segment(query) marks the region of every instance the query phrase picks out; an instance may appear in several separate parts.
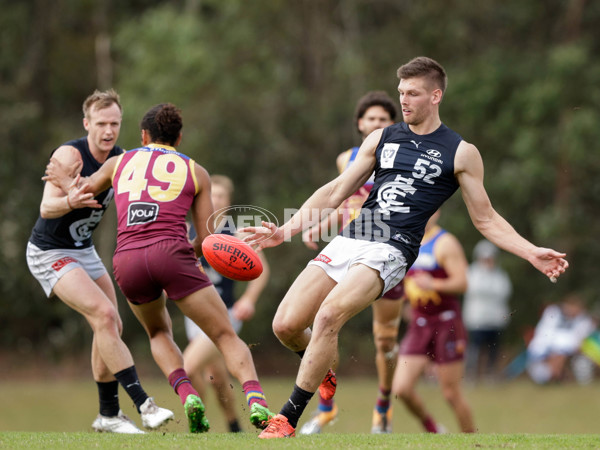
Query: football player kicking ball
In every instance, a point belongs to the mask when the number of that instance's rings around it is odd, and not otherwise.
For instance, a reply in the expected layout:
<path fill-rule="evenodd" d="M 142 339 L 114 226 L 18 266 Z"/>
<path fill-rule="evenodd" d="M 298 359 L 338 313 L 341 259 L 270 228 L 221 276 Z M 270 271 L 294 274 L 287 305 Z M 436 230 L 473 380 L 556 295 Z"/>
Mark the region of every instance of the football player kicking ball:
<path fill-rule="evenodd" d="M 437 62 L 425 57 L 418 57 L 398 69 L 400 102 L 404 121 L 373 132 L 365 139 L 353 164 L 332 181 L 317 190 L 281 228 L 265 222 L 262 227 L 248 227 L 239 231 L 254 233 L 245 239 L 258 249 L 276 246 L 292 236 L 319 222 L 322 218 L 312 212 L 316 210 L 324 214 L 336 208 L 375 173 L 374 185 L 358 216 L 305 268 L 292 285 L 279 306 L 274 330 L 279 339 L 290 348 L 308 343 L 302 359 L 294 388 L 288 401 L 261 434 L 260 438 L 294 437 L 298 420 L 336 358 L 339 331 L 346 322 L 399 283 L 416 258 L 427 221 L 459 187 L 474 225 L 486 238 L 498 246 L 526 260 L 550 279 L 558 277 L 569 267 L 564 253 L 535 246 L 521 236 L 493 208 L 483 184 L 483 163 L 478 150 L 441 122 L 438 109 L 447 83 L 445 71 Z M 287 320 L 294 324 L 300 315 L 314 326 L 299 331 L 286 325 Z"/>
<path fill-rule="evenodd" d="M 398 347 L 397 343 L 402 305 L 402 290 L 399 286 L 390 290 L 380 299 L 372 304 L 373 316 L 373 334 L 376 350 L 375 358 L 378 380 L 378 393 L 373 413 L 371 432 L 377 434 L 392 433 L 392 409 L 390 403 L 391 386 L 398 354 Z M 397 114 L 394 100 L 384 91 L 370 91 L 357 101 L 354 123 L 363 140 L 373 131 L 393 124 Z M 342 224 L 341 230 L 359 215 L 362 206 L 373 186 L 373 178 L 370 179 L 356 192 L 343 202 L 340 208 L 321 223 L 303 232 L 304 244 L 315 250 L 318 248 L 315 241 L 322 231 L 331 228 L 334 222 Z M 313 434 L 320 433 L 326 424 L 332 424 L 337 417 L 338 408 L 333 397 L 336 386 L 335 374 L 330 370 L 326 379 L 319 387 L 319 401 L 318 408 L 312 419 L 306 422 L 300 430 L 300 434 Z M 354 147 L 338 155 L 336 162 L 339 173 L 347 169 L 355 160 L 359 147 Z M 299 323 L 300 329 L 305 329 L 309 324 Z"/>
<path fill-rule="evenodd" d="M 210 180 L 207 171 L 187 156 L 175 151 L 181 140 L 182 118 L 178 109 L 172 104 L 160 104 L 149 110 L 141 120 L 142 147 L 107 160 L 100 170 L 84 180 L 77 177 L 73 180 L 52 160 L 47 169 L 47 179 L 60 185 L 81 186 L 67 191 L 70 204 L 77 204 L 77 196 L 103 191 L 113 184 L 118 218 L 117 246 L 113 259 L 115 277 L 132 310 L 148 334 L 153 357 L 182 401 L 191 433 L 208 431 L 209 425 L 204 413 L 204 406 L 185 371 L 182 354 L 173 339 L 171 319 L 166 308 L 166 295 L 209 336 L 224 356 L 227 368 L 241 383 L 251 410 L 250 420 L 257 428 L 264 428 L 270 415 L 248 347 L 237 335 L 230 323 L 226 308 L 211 282 L 199 266 L 196 255 L 201 255 L 201 241 L 213 231 Z M 191 245 L 187 238 L 186 215 L 190 209 L 194 224 L 198 234 Z"/>

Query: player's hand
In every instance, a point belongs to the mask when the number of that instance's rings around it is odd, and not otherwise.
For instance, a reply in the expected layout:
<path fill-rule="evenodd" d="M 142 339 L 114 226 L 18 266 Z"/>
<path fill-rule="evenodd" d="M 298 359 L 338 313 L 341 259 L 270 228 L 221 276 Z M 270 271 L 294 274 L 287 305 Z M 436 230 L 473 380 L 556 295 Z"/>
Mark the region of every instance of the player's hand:
<path fill-rule="evenodd" d="M 70 183 L 72 179 L 79 175 L 83 165 L 83 161 L 78 160 L 73 164 L 71 166 L 64 164 L 56 158 L 52 157 L 46 167 L 45 174 L 42 178 L 43 181 L 51 182 L 51 183 L 67 192 Z"/>
<path fill-rule="evenodd" d="M 86 207 L 99 209 L 103 206 L 94 198 L 94 194 L 86 191 L 90 186 L 86 183 L 78 186 L 81 180 L 80 175 L 77 175 L 70 184 L 67 190 L 67 195 L 68 203 L 72 209 L 77 209 Z"/>
<path fill-rule="evenodd" d="M 318 244 L 317 246 L 318 238 L 318 227 L 313 227 L 306 230 L 302 233 L 302 240 L 307 248 L 314 250 L 318 250 Z M 316 232 L 316 237 L 315 235 Z"/>
<path fill-rule="evenodd" d="M 433 282 L 434 278 L 431 274 L 427 272 L 420 271 L 415 273 L 412 277 L 413 280 L 419 288 L 423 290 L 428 291 L 434 290 L 433 287 Z"/>
<path fill-rule="evenodd" d="M 549 278 L 554 284 L 558 279 L 566 270 L 569 266 L 569 263 L 565 260 L 566 254 L 565 253 L 561 253 L 551 249 L 538 247 L 533 253 L 533 255 L 529 258 L 529 262 L 537 269 Z"/>
<path fill-rule="evenodd" d="M 243 240 L 253 247 L 257 252 L 265 248 L 274 247 L 281 244 L 284 240 L 284 234 L 282 230 L 273 223 L 262 221 L 262 227 L 247 227 L 237 230 L 241 233 L 251 233 L 243 239 Z"/>
<path fill-rule="evenodd" d="M 255 305 L 253 301 L 243 295 L 233 304 L 233 315 L 237 320 L 246 321 L 250 320 L 254 316 L 255 312 Z"/>

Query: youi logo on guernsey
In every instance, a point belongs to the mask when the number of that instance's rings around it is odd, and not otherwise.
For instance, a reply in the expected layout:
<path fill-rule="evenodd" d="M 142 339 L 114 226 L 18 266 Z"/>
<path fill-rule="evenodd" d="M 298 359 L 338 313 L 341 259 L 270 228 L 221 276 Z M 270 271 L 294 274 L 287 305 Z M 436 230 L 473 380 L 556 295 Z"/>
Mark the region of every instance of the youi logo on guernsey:
<path fill-rule="evenodd" d="M 252 205 L 231 205 L 231 206 L 217 210 L 208 218 L 208 221 L 214 223 L 215 233 L 221 233 L 226 232 L 235 235 L 239 229 L 247 227 L 261 227 L 263 221 L 273 223 L 279 227 L 278 220 L 274 214 L 268 210 L 264 208 Z"/>
<path fill-rule="evenodd" d="M 138 202 L 130 203 L 128 207 L 127 218 L 127 226 L 138 225 L 155 221 L 157 219 L 159 210 L 159 205 L 154 203 Z"/>

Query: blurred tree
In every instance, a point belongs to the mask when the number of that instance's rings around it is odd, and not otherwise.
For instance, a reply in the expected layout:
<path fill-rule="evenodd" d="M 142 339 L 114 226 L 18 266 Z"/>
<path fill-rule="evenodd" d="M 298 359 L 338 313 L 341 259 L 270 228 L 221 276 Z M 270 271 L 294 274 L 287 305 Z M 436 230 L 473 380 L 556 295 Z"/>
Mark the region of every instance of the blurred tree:
<path fill-rule="evenodd" d="M 46 343 L 64 351 L 88 345 L 80 340 L 56 337 L 80 335 L 86 326 L 66 308 L 46 300 L 24 264 L 24 247 L 37 213 L 42 186 L 39 180 L 50 150 L 65 140 L 82 134 L 80 102 L 95 88 L 116 87 L 122 96 L 125 114 L 120 144 L 128 149 L 139 145 L 139 119 L 151 105 L 168 101 L 177 104 L 185 114 L 183 149 L 211 172 L 228 174 L 236 181 L 236 203 L 264 206 L 283 221 L 285 208 L 297 208 L 313 190 L 335 175 L 334 155 L 360 141 L 351 121 L 355 102 L 366 90 L 383 89 L 395 96 L 397 66 L 422 53 L 439 60 L 447 69 L 451 82 L 441 110 L 444 121 L 480 149 L 486 165 L 486 185 L 496 208 L 526 237 L 539 244 L 568 250 L 572 268 L 554 287 L 525 262 L 509 256 L 503 261 L 515 284 L 513 335 L 518 339 L 520 326 L 534 322 L 540 305 L 573 289 L 583 290 L 590 300 L 596 300 L 594 273 L 599 226 L 593 218 L 598 206 L 600 185 L 596 180 L 600 162 L 593 149 L 600 136 L 598 104 L 600 3 L 581 0 L 534 2 L 482 0 L 474 9 L 472 1 L 420 2 L 405 0 L 300 0 L 296 2 L 192 0 L 181 1 L 135 0 L 116 2 L 63 0 L 24 2 L 0 1 L 0 43 L 0 137 L 5 143 L 0 210 L 0 277 L 1 289 L 0 341 L 6 349 Z M 262 319 L 244 332 L 253 343 L 275 343 L 269 325 L 275 307 L 296 275 L 313 255 L 298 240 L 269 251 L 275 274 L 258 309 Z M 468 253 L 480 236 L 472 227 L 458 194 L 446 205 L 442 222 L 463 241 Z M 357 343 L 356 334 L 370 335 L 370 316 L 366 312 L 354 319 L 342 335 L 343 349 L 367 364 L 372 364 L 370 338 Z M 106 218 L 96 241 L 109 268 L 114 240 L 114 219 Z M 130 340 L 142 333 L 140 326 L 130 326 L 127 308 L 123 311 Z"/>

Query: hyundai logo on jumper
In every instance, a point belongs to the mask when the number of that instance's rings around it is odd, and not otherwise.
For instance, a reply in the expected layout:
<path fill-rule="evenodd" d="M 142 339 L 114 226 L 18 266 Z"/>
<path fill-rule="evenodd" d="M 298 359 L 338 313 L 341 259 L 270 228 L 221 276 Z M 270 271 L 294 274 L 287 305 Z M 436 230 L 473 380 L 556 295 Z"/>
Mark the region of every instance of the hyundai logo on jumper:
<path fill-rule="evenodd" d="M 215 233 L 227 233 L 235 235 L 239 229 L 247 227 L 262 227 L 262 222 L 269 222 L 279 226 L 276 216 L 271 212 L 264 208 L 251 205 L 233 205 L 231 206 L 215 210 L 208 220 L 214 224 Z"/>
<path fill-rule="evenodd" d="M 156 220 L 158 216 L 159 208 L 158 204 L 142 202 L 136 202 L 130 204 L 128 208 L 127 226 L 137 225 L 152 222 Z"/>

